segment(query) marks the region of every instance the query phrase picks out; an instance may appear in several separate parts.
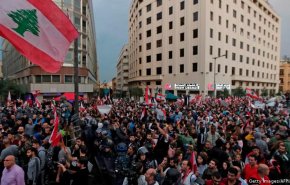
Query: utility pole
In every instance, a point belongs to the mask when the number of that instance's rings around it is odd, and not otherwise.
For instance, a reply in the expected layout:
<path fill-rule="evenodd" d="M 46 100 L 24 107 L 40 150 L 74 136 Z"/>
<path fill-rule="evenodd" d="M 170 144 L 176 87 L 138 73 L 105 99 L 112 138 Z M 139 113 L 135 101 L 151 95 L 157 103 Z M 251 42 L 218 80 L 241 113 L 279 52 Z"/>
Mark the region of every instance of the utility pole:
<path fill-rule="evenodd" d="M 215 99 L 217 95 L 216 86 L 216 59 L 223 57 L 226 57 L 227 59 L 227 54 L 226 54 L 212 58 L 214 59 L 214 97 Z"/>
<path fill-rule="evenodd" d="M 78 38 L 76 38 L 74 42 L 74 88 L 75 94 L 74 109 L 74 113 L 78 115 L 79 109 L 78 99 L 79 95 L 79 87 L 78 80 L 79 82 L 78 71 Z"/>

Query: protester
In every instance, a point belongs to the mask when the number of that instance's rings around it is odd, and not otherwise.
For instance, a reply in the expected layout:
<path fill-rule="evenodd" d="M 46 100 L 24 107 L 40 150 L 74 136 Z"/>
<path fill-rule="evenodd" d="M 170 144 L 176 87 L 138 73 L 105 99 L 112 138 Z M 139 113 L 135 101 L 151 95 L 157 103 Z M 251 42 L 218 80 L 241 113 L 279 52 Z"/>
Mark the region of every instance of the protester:
<path fill-rule="evenodd" d="M 15 157 L 12 155 L 8 155 L 4 160 L 4 166 L 5 168 L 2 174 L 1 183 L 1 185 L 25 185 L 24 172 L 22 168 L 15 163 Z"/>
<path fill-rule="evenodd" d="M 65 177 L 71 177 L 71 173 L 81 172 L 81 168 L 85 169 L 97 177 L 100 183 L 116 185 L 143 182 L 164 184 L 168 183 L 199 184 L 222 184 L 221 176 L 227 179 L 224 183 L 241 183 L 245 185 L 253 175 L 262 175 L 258 173 L 258 165 L 263 164 L 269 167 L 270 173 L 265 175 L 274 180 L 278 178 L 290 178 L 290 134 L 290 120 L 285 101 L 276 99 L 275 106 L 267 106 L 268 99 L 254 100 L 248 97 L 231 97 L 215 98 L 199 96 L 183 103 L 182 99 L 176 102 L 170 101 L 163 101 L 148 103 L 143 103 L 119 99 L 113 100 L 109 98 L 82 102 L 82 107 L 78 115 L 73 115 L 75 111 L 71 103 L 64 99 L 55 104 L 45 99 L 40 106 L 17 103 L 16 109 L 13 103 L 0 109 L 0 136 L 1 152 L 0 159 L 4 159 L 9 155 L 14 155 L 18 164 L 25 171 L 26 179 L 29 179 L 27 174 L 29 161 L 25 151 L 33 146 L 37 150 L 36 155 L 40 158 L 41 172 L 40 179 L 44 185 L 57 182 L 61 184 L 79 183 L 78 179 Z M 258 101 L 266 106 L 259 109 L 251 105 Z M 88 165 L 80 164 L 80 158 L 88 158 Z M 229 172 L 233 165 L 238 171 Z M 234 175 L 238 180 L 234 182 Z M 55 123 L 58 117 L 59 123 Z"/>

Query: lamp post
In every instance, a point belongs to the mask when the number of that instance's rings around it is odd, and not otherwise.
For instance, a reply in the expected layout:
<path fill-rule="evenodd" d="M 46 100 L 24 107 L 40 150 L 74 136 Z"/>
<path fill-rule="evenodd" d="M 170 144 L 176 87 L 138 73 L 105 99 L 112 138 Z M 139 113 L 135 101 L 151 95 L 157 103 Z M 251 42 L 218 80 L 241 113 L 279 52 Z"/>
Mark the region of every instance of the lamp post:
<path fill-rule="evenodd" d="M 216 98 L 216 92 L 217 94 L 216 87 L 216 77 L 215 79 L 216 75 L 216 59 L 223 57 L 227 57 L 227 54 L 226 54 L 212 58 L 214 59 L 214 98 Z"/>

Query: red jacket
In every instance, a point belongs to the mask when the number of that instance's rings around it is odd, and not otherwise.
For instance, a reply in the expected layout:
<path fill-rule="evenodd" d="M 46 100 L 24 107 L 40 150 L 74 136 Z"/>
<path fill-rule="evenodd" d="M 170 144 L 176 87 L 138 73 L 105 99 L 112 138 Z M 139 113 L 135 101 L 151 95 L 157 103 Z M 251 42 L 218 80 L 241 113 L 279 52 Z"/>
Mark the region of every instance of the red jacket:
<path fill-rule="evenodd" d="M 270 180 L 268 176 L 264 176 L 264 177 L 263 181 L 262 179 L 257 173 L 256 175 L 252 175 L 248 181 L 249 184 L 254 183 L 259 183 L 259 185 L 271 185 L 271 184 Z"/>

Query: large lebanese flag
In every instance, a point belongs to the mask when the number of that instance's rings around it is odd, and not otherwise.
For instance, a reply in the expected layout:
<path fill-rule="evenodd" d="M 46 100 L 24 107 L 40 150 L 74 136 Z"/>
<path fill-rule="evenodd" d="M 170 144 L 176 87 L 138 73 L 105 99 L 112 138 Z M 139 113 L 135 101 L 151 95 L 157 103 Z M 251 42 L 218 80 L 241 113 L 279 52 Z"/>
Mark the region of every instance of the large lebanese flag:
<path fill-rule="evenodd" d="M 44 70 L 48 72 L 55 73 L 60 69 L 65 58 L 71 42 L 79 36 L 78 32 L 66 15 L 57 6 L 52 0 L 0 0 L 0 35 L 6 39 L 23 55 L 28 58 L 31 62 L 40 66 Z"/>

